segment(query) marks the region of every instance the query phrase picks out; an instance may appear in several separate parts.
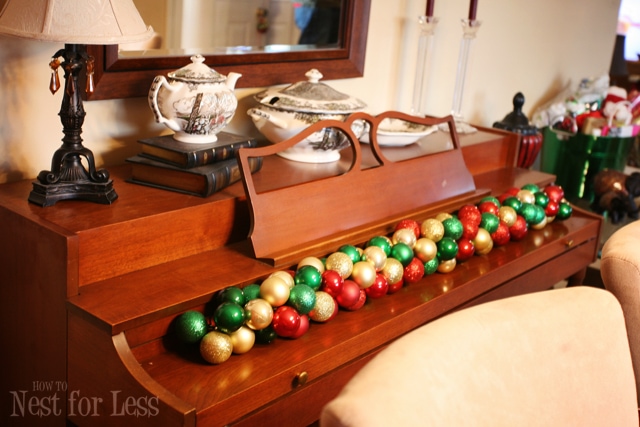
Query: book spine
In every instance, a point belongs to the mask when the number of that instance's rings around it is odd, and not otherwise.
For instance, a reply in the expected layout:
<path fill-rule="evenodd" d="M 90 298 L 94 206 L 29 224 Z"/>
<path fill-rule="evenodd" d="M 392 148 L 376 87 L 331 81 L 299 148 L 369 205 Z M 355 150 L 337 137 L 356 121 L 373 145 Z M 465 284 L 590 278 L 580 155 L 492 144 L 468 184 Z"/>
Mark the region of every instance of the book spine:
<path fill-rule="evenodd" d="M 238 161 L 233 161 L 228 163 L 225 167 L 218 169 L 207 176 L 207 188 L 205 194 L 202 195 L 205 197 L 215 193 L 240 180 L 242 176 Z M 262 157 L 249 158 L 249 166 L 252 173 L 259 171 L 261 169 L 263 161 Z"/>
<path fill-rule="evenodd" d="M 226 146 L 213 148 L 195 152 L 186 153 L 186 168 L 191 168 L 230 159 L 235 157 L 238 150 L 243 147 L 247 147 L 250 148 L 255 146 L 256 144 L 254 140 L 247 140 Z"/>

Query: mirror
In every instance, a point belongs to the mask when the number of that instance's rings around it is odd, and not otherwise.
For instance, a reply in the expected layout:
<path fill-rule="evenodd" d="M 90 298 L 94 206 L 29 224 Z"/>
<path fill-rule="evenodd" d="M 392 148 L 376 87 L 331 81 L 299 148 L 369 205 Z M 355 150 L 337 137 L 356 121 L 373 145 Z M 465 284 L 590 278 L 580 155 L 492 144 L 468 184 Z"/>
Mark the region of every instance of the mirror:
<path fill-rule="evenodd" d="M 370 5 L 371 0 L 342 0 L 338 29 L 337 43 L 319 44 L 312 47 L 307 44 L 297 45 L 288 45 L 284 48 L 279 44 L 268 47 L 245 48 L 239 54 L 238 49 L 211 48 L 209 54 L 205 53 L 206 64 L 225 75 L 232 71 L 243 74 L 236 87 L 263 87 L 300 81 L 308 69 L 317 68 L 322 72 L 325 80 L 359 77 L 363 75 Z M 165 75 L 190 63 L 191 54 L 203 52 L 190 49 L 177 51 L 173 48 L 159 51 L 124 51 L 114 46 L 87 46 L 87 52 L 95 57 L 94 75 L 95 91 L 87 100 L 113 99 L 135 97 L 146 97 L 151 83 L 156 75 Z M 172 0 L 176 3 L 182 3 L 188 0 Z M 160 56 L 160 52 L 167 55 Z"/>

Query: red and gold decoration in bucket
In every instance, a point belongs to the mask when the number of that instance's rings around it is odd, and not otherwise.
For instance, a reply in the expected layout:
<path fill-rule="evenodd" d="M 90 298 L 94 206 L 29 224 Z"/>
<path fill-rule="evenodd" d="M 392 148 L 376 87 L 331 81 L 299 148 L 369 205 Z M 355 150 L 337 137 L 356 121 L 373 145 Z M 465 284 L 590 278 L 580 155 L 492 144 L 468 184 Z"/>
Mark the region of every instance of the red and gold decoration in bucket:
<path fill-rule="evenodd" d="M 436 273 L 450 273 L 457 265 L 477 255 L 486 255 L 495 247 L 523 239 L 530 228 L 542 229 L 553 220 L 565 220 L 572 215 L 572 207 L 564 198 L 564 191 L 558 185 L 548 185 L 542 189 L 532 183 L 519 188 L 513 188 L 498 197 L 488 196 L 476 204 L 466 204 L 453 213 L 442 213 L 421 222 L 406 218 L 397 224 L 391 236 L 375 236 L 362 245 L 345 245 L 322 259 L 315 257 L 304 258 L 291 270 L 276 271 L 259 283 L 250 284 L 242 288 L 234 286 L 223 289 L 214 296 L 213 309 L 210 315 L 193 310 L 184 312 L 175 319 L 172 331 L 184 345 L 198 345 L 202 357 L 211 364 L 222 364 L 234 354 L 242 354 L 251 350 L 255 343 L 270 344 L 278 338 L 295 339 L 305 334 L 312 323 L 325 323 L 334 318 L 341 310 L 354 311 L 360 309 L 368 301 L 395 293 L 404 286 L 418 282 L 426 276 Z"/>

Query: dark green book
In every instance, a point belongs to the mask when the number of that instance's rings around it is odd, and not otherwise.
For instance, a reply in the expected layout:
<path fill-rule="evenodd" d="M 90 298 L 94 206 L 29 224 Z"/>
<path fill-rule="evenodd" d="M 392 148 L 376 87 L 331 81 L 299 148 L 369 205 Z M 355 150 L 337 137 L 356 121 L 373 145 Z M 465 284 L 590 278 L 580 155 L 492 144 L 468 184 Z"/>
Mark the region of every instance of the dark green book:
<path fill-rule="evenodd" d="M 127 181 L 134 183 L 203 197 L 207 197 L 240 180 L 241 173 L 237 159 L 233 158 L 202 166 L 186 169 L 153 160 L 144 156 L 138 155 L 127 159 L 132 166 L 131 178 Z M 250 169 L 252 173 L 260 170 L 262 166 L 262 157 L 249 158 Z"/>
<path fill-rule="evenodd" d="M 191 168 L 234 158 L 240 147 L 254 147 L 258 145 L 255 139 L 226 132 L 222 132 L 217 135 L 218 139 L 216 142 L 204 144 L 196 143 L 187 143 L 175 140 L 172 135 L 168 135 L 160 136 L 144 139 L 138 141 L 142 147 L 142 151 L 139 155 L 158 161 L 166 163 L 183 168 Z"/>

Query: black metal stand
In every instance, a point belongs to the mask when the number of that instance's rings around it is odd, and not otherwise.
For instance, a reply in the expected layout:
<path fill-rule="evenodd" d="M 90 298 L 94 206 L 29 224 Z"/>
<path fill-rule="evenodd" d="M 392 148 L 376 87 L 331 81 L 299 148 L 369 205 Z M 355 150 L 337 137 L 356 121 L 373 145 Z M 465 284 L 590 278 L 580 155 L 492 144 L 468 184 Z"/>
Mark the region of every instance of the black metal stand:
<path fill-rule="evenodd" d="M 77 199 L 104 204 L 110 204 L 118 197 L 113 187 L 113 183 L 105 169 L 96 170 L 93 153 L 82 145 L 81 133 L 85 115 L 80 92 L 78 86 L 78 76 L 88 58 L 87 54 L 79 45 L 69 44 L 55 54 L 54 58 L 62 57 L 64 60 L 61 65 L 64 70 L 65 90 L 59 115 L 62 123 L 64 136 L 62 140 L 63 144 L 53 155 L 50 171 L 41 171 L 33 184 L 33 188 L 29 196 L 29 201 L 40 206 L 50 206 L 61 200 Z M 88 167 L 83 164 L 83 159 Z"/>

